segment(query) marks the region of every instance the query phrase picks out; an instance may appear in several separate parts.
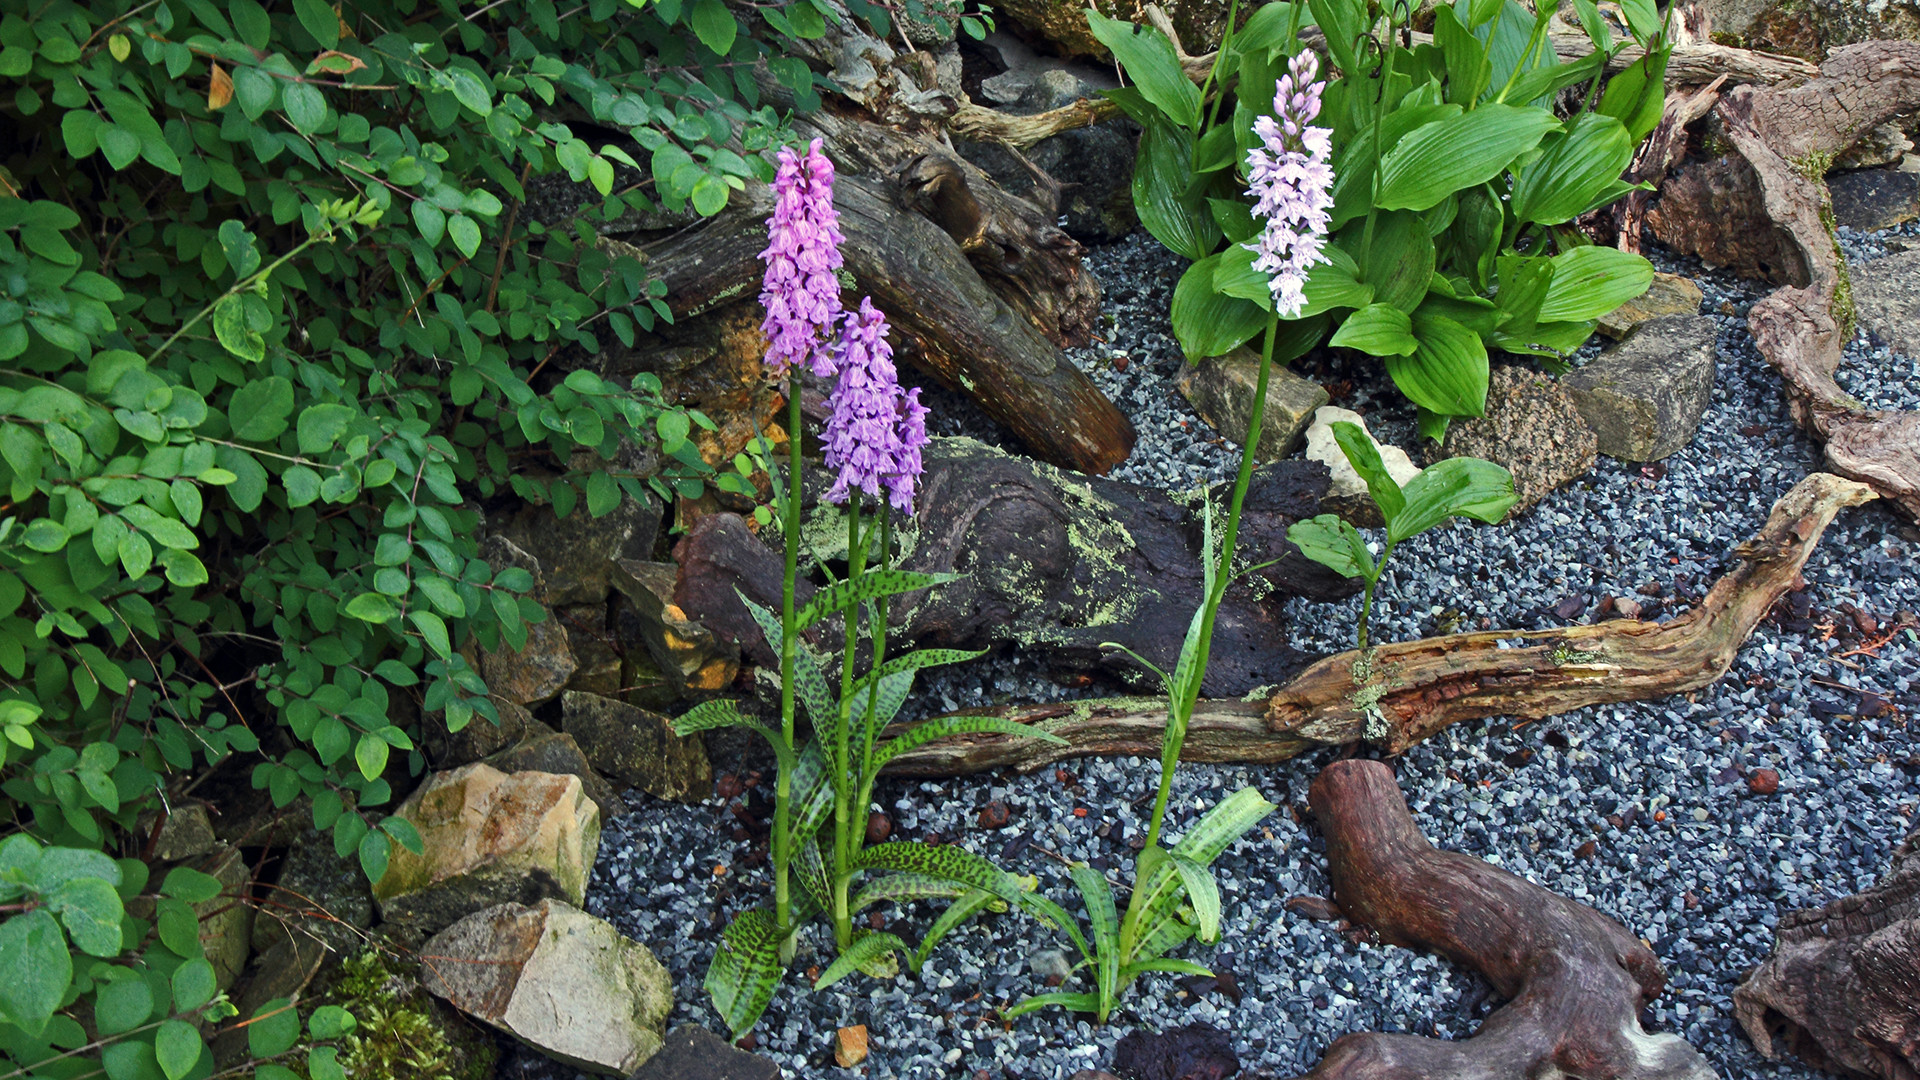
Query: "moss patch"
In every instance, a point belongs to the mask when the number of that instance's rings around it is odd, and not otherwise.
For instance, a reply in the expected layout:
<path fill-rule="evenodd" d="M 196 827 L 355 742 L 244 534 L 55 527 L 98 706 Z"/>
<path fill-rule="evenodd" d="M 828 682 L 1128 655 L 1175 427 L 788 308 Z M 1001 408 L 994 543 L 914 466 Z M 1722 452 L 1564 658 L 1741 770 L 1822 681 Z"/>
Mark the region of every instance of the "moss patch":
<path fill-rule="evenodd" d="M 355 1030 L 344 1039 L 340 1061 L 349 1077 L 388 1077 L 409 1080 L 488 1080 L 493 1074 L 499 1051 L 490 1035 L 469 1025 L 450 1008 L 428 996 L 415 977 L 374 948 L 345 961 L 328 996 L 330 1002 L 347 1008 L 358 1021 Z"/>

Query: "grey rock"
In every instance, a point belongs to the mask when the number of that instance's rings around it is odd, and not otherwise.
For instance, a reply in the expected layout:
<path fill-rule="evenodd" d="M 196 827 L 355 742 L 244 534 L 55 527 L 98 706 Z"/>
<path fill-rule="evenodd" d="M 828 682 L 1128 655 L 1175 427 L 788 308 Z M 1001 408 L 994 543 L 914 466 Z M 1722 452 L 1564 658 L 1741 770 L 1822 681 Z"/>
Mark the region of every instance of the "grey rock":
<path fill-rule="evenodd" d="M 694 803 L 709 796 L 712 786 L 712 772 L 703 741 L 696 735 L 683 737 L 674 735 L 667 717 L 598 695 L 569 691 L 562 696 L 562 729 L 580 744 L 595 769 L 620 783 L 637 787 L 659 798 Z"/>
<path fill-rule="evenodd" d="M 481 556 L 497 574 L 510 567 L 526 570 L 536 582 L 530 596 L 547 610 L 542 622 L 526 624 L 524 645 L 517 649 L 503 637 L 498 648 L 481 650 L 480 668 L 491 692 L 499 699 L 529 708 L 554 698 L 578 670 L 566 629 L 553 613 L 544 562 L 520 544 L 504 535 L 490 535 L 482 541 Z"/>
<path fill-rule="evenodd" d="M 624 494 L 619 505 L 604 517 L 593 518 L 582 499 L 567 518 L 557 520 L 549 507 L 528 506 L 500 525 L 497 532 L 537 559 L 544 572 L 545 603 L 557 606 L 599 603 L 608 597 L 610 562 L 616 558 L 647 559 L 651 554 L 662 517 L 662 506 L 654 499 L 636 500 Z"/>
<path fill-rule="evenodd" d="M 295 842 L 286 855 L 279 878 L 259 906 L 250 935 L 255 952 L 264 954 L 285 943 L 319 941 L 335 951 L 350 951 L 361 939 L 360 931 L 372 925 L 373 902 L 365 875 L 356 858 L 338 856 L 333 849 L 331 836 L 309 829 Z"/>
<path fill-rule="evenodd" d="M 216 984 L 222 990 L 230 988 L 244 968 L 250 954 L 254 910 L 243 901 L 252 874 L 240 850 L 222 843 L 208 855 L 194 861 L 192 865 L 217 879 L 222 885 L 222 894 L 193 906 L 201 928 L 199 935 L 206 958 L 214 968 Z"/>
<path fill-rule="evenodd" d="M 625 937 L 610 924 L 563 902 L 547 899 L 532 907 L 510 902 L 468 915 L 431 939 L 422 951 L 434 961 L 425 966 L 425 988 L 463 1011 L 510 1034 L 552 1058 L 594 1073 L 630 1077 L 662 1047 L 665 1020 L 674 999 L 668 973 L 646 946 Z"/>
<path fill-rule="evenodd" d="M 1222 356 L 1203 359 L 1188 366 L 1179 379 L 1178 388 L 1205 421 L 1228 440 L 1238 445 L 1244 438 L 1251 416 L 1260 363 L 1259 356 L 1243 345 Z M 1313 420 L 1315 412 L 1330 399 L 1326 389 L 1282 366 L 1271 369 L 1256 457 L 1260 462 L 1278 460 L 1291 452 Z"/>
<path fill-rule="evenodd" d="M 1058 949 L 1043 949 L 1035 952 L 1029 957 L 1029 967 L 1034 975 L 1043 979 L 1054 975 L 1064 980 L 1072 974 L 1072 967 L 1065 953 Z"/>
<path fill-rule="evenodd" d="M 540 724 L 540 732 L 484 759 L 484 763 L 504 773 L 532 771 L 575 776 L 580 780 L 585 794 L 600 808 L 602 819 L 627 812 L 627 807 L 612 785 L 592 768 L 587 757 L 572 735 L 554 731 Z"/>
<path fill-rule="evenodd" d="M 1711 399 L 1715 373 L 1716 325 L 1713 319 L 1692 314 L 1657 318 L 1641 325 L 1624 340 L 1560 381 L 1597 437 L 1599 452 L 1626 461 L 1653 461 L 1670 455 L 1690 442 Z"/>
<path fill-rule="evenodd" d="M 1878 168 L 1828 175 L 1827 182 L 1832 199 L 1835 224 L 1862 231 L 1881 230 L 1920 219 L 1920 173 Z"/>
<path fill-rule="evenodd" d="M 483 759 L 524 740 L 550 733 L 553 729 L 533 717 L 525 707 L 497 696 L 493 700 L 497 720 L 476 712 L 458 732 L 448 731 L 443 720 L 425 724 L 426 734 L 422 742 L 432 768 L 439 770 L 451 769 Z"/>
<path fill-rule="evenodd" d="M 1920 358 L 1920 250 L 1910 250 L 1882 258 L 1850 270 L 1855 313 L 1859 323 L 1880 343 L 1898 353 Z"/>
<path fill-rule="evenodd" d="M 217 840 L 207 808 L 197 803 L 177 806 L 168 813 L 150 852 L 150 859 L 166 862 L 181 861 L 203 855 L 213 850 Z M 150 836 L 157 817 L 149 813 L 141 817 L 138 826 L 140 836 Z"/>
<path fill-rule="evenodd" d="M 739 1049 L 703 1027 L 684 1025 L 668 1033 L 659 1051 L 630 1080 L 779 1080 L 783 1072 L 773 1060 Z"/>
<path fill-rule="evenodd" d="M 1889 121 L 1870 130 L 1845 151 L 1834 159 L 1832 168 L 1836 170 L 1852 170 L 1899 163 L 1915 146 L 1899 122 Z"/>
<path fill-rule="evenodd" d="M 689 618 L 673 599 L 679 569 L 673 563 L 616 560 L 611 571 L 611 583 L 626 598 L 646 649 L 656 668 L 682 692 L 715 692 L 730 684 L 738 672 L 739 650 L 733 643 L 716 638 L 708 628 Z"/>
<path fill-rule="evenodd" d="M 578 666 L 564 688 L 610 696 L 618 696 L 621 688 L 622 656 L 607 628 L 608 612 L 605 602 L 556 608 L 554 617 L 566 627 L 571 651 Z"/>
<path fill-rule="evenodd" d="M 1512 472 L 1519 500 L 1508 517 L 1524 512 L 1551 491 L 1588 471 L 1597 459 L 1597 439 L 1566 390 L 1545 375 L 1514 365 L 1497 365 L 1491 370 L 1485 415 L 1453 421 L 1444 443 L 1444 457 L 1471 456 L 1491 461 Z"/>
<path fill-rule="evenodd" d="M 1036 167 L 1059 185 L 1059 208 L 1066 233 L 1084 242 L 1099 243 L 1120 239 L 1137 224 L 1130 191 L 1138 131 L 1132 121 L 1119 117 L 1088 127 L 1066 131 L 1025 150 L 1025 160 L 997 144 L 971 141 L 960 144 L 960 153 L 1009 191 L 1033 197 Z M 1031 115 L 1064 107 L 1082 98 L 1099 100 L 1100 90 L 1116 85 L 1110 75 L 1091 65 L 1065 63 L 1052 57 L 1040 57 L 1010 42 L 1000 49 L 1010 69 L 983 82 L 983 92 L 1013 115 Z"/>

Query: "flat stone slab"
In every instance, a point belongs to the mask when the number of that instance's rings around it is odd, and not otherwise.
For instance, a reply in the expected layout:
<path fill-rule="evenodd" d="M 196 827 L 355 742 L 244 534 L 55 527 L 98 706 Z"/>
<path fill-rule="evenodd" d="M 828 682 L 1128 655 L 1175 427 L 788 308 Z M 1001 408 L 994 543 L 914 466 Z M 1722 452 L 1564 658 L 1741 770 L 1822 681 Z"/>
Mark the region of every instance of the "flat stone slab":
<path fill-rule="evenodd" d="M 669 718 L 616 700 L 570 690 L 562 696 L 562 728 L 576 740 L 594 769 L 620 784 L 635 786 L 658 798 L 697 803 L 712 793 L 712 773 L 704 742 L 698 734 L 683 737 L 673 734 Z"/>
<path fill-rule="evenodd" d="M 1598 451 L 1624 461 L 1653 461 L 1670 455 L 1690 442 L 1710 401 L 1715 374 L 1716 324 L 1711 318 L 1697 315 L 1675 315 L 1654 319 L 1640 325 L 1627 338 L 1585 366 L 1563 377 L 1561 383 L 1597 437 Z"/>
<path fill-rule="evenodd" d="M 1600 318 L 1597 327 L 1601 333 L 1614 340 L 1621 339 L 1642 323 L 1661 316 L 1698 314 L 1704 293 L 1694 282 L 1684 276 L 1657 271 L 1648 291 Z"/>
<path fill-rule="evenodd" d="M 1856 318 L 1878 343 L 1906 356 L 1920 357 L 1920 249 L 1886 256 L 1849 270 Z"/>
<path fill-rule="evenodd" d="M 592 1072 L 629 1078 L 662 1048 L 665 1018 L 673 1005 L 669 974 L 646 946 L 623 936 L 610 924 L 564 902 L 549 899 L 531 906 L 511 902 L 469 914 L 431 939 L 422 950 L 423 983 L 429 991 L 552 1058 Z"/>
<path fill-rule="evenodd" d="M 1259 355 L 1243 345 L 1220 357 L 1207 358 L 1187 366 L 1178 379 L 1177 386 L 1203 420 L 1236 446 L 1243 442 L 1251 416 L 1260 362 Z M 1270 373 L 1256 460 L 1276 461 L 1292 451 L 1320 407 L 1328 403 L 1329 395 L 1321 386 L 1281 365 L 1274 365 Z"/>
<path fill-rule="evenodd" d="M 1877 231 L 1920 219 L 1920 174 L 1896 169 L 1863 169 L 1853 172 L 1832 174 L 1827 179 L 1836 224 L 1861 231 Z"/>

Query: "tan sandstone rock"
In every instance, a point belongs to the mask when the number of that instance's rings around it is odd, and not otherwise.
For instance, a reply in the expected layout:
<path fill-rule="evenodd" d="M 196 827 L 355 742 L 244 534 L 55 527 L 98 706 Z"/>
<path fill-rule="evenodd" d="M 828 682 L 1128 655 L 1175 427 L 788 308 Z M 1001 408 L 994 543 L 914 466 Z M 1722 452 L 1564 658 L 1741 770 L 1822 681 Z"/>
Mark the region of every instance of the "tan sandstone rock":
<path fill-rule="evenodd" d="M 424 985 L 431 991 L 471 1015 L 506 1032 L 551 1057 L 584 1070 L 623 1077 L 632 1076 L 662 1045 L 665 1020 L 672 1004 L 672 987 L 666 970 L 645 946 L 623 936 L 610 924 L 565 903 L 550 898 L 532 906 L 510 902 L 469 914 L 430 940 L 423 950 Z"/>
<path fill-rule="evenodd" d="M 600 809 L 585 795 L 578 777 L 540 772 L 506 773 L 479 763 L 432 776 L 397 811 L 420 832 L 424 850 L 418 856 L 395 844 L 387 871 L 372 889 L 384 919 L 431 933 L 477 910 L 507 901 L 534 902 L 553 896 L 579 904 L 599 846 Z"/>

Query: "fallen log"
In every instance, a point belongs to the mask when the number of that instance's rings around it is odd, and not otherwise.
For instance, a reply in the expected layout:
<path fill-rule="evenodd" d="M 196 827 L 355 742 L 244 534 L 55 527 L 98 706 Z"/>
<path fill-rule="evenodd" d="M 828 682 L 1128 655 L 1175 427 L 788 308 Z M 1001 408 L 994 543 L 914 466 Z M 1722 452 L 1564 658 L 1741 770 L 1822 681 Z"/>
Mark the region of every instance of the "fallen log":
<path fill-rule="evenodd" d="M 1707 686 L 1725 674 L 1737 650 L 1775 601 L 1792 587 L 1823 531 L 1839 510 L 1875 499 L 1871 487 L 1828 474 L 1808 475 L 1778 501 L 1758 533 L 1733 551 L 1739 561 L 1693 609 L 1660 624 L 1626 619 L 1540 631 L 1490 631 L 1379 645 L 1363 660 L 1353 650 L 1322 659 L 1273 692 L 1252 701 L 1203 701 L 1190 724 L 1182 760 L 1270 763 L 1313 750 L 1367 741 L 1396 754 L 1463 720 L 1501 715 L 1535 720 L 1591 705 L 1661 697 Z M 999 735 L 974 735 L 944 740 L 895 759 L 891 771 L 912 775 L 954 775 L 1007 766 L 1026 772 L 1079 755 L 1157 754 L 1165 721 L 1164 702 L 1154 699 L 1111 699 L 998 710 L 999 714 L 1038 724 L 1067 742 L 1064 746 Z"/>
<path fill-rule="evenodd" d="M 1329 764 L 1310 786 L 1309 805 L 1326 840 L 1333 897 L 1347 918 L 1370 929 L 1388 944 L 1428 949 L 1480 972 L 1506 1001 L 1470 1038 L 1454 1041 L 1391 1033 L 1355 1033 L 1336 1040 L 1309 1077 L 1315 1080 L 1523 1080 L 1554 1076 L 1608 1077 L 1617 1080 L 1712 1080 L 1718 1073 L 1679 1035 L 1647 1033 L 1639 1024 L 1639 1012 L 1665 989 L 1665 972 L 1651 949 L 1616 921 L 1481 860 L 1432 847 L 1415 825 L 1390 769 L 1379 761 L 1349 760 Z"/>
<path fill-rule="evenodd" d="M 1830 199 L 1823 180 L 1825 163 L 1889 118 L 1920 109 L 1920 42 L 1873 41 L 1837 50 L 1815 80 L 1790 89 L 1739 88 L 1725 95 L 1711 116 L 1733 153 L 1688 167 L 1668 182 L 1647 220 L 1662 240 L 1714 262 L 1785 284 L 1751 309 L 1748 322 L 1758 349 L 1783 378 L 1796 422 L 1824 445 L 1829 469 L 1870 484 L 1906 514 L 1920 520 L 1920 412 L 1872 411 L 1842 390 L 1833 379 L 1852 329 L 1851 303 L 1844 292 L 1845 270 L 1831 228 Z"/>
<path fill-rule="evenodd" d="M 1102 473 L 1127 457 L 1135 439 L 1130 421 L 1029 322 L 990 289 L 967 260 L 959 245 L 928 218 L 899 208 L 885 179 L 843 174 L 834 185 L 847 270 L 889 318 L 901 356 L 948 385 L 962 389 L 1042 459 L 1083 472 Z M 650 271 L 666 284 L 665 301 L 681 320 L 757 291 L 763 268 L 759 257 L 773 200 L 768 186 L 750 181 L 717 217 L 641 244 Z"/>
<path fill-rule="evenodd" d="M 1889 874 L 1869 889 L 1819 907 L 1785 914 L 1778 923 L 1773 953 L 1734 990 L 1734 1015 L 1758 1050 L 1771 1060 L 1790 1052 L 1817 1069 L 1879 1080 L 1909 1080 L 1920 1073 L 1920 831 L 1913 832 L 1895 850 Z"/>
<path fill-rule="evenodd" d="M 1058 670 L 1105 673 L 1139 682 L 1146 674 L 1124 653 L 1105 646 L 1115 641 L 1166 670 L 1173 670 L 1189 622 L 1203 597 L 1198 510 L 1157 490 L 1104 479 L 1074 476 L 994 450 L 972 440 L 941 438 L 928 445 L 915 518 L 896 527 L 904 570 L 964 574 L 960 581 L 898 598 L 889 610 L 893 647 L 1013 648 Z M 1278 560 L 1229 589 L 1219 613 L 1205 690 L 1215 695 L 1238 694 L 1296 671 L 1307 658 L 1289 645 L 1285 625 L 1265 598 L 1277 594 L 1326 599 L 1351 596 L 1358 586 L 1297 553 L 1284 535 L 1290 524 L 1319 512 L 1329 475 L 1319 462 L 1277 462 L 1255 474 L 1241 523 L 1240 550 L 1246 564 Z M 765 666 L 775 661 L 734 590 L 762 604 L 779 604 L 781 556 L 728 514 L 699 521 L 675 551 L 680 568 L 672 599 L 679 609 Z M 834 514 L 816 508 L 806 535 L 841 544 L 846 530 Z M 842 630 L 822 626 L 819 644 L 836 649 Z M 843 551 L 820 550 L 820 557 L 837 561 Z"/>

